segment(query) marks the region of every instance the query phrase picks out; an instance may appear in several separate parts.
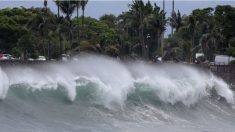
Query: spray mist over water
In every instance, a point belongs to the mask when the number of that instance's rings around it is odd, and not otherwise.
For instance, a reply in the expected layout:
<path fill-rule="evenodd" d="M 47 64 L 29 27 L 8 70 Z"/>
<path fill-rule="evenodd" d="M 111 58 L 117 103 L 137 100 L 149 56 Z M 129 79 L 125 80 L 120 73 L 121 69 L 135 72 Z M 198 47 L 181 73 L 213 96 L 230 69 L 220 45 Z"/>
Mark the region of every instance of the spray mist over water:
<path fill-rule="evenodd" d="M 175 64 L 160 64 L 147 64 L 143 62 L 122 62 L 108 57 L 93 55 L 83 55 L 85 56 L 76 57 L 67 62 L 52 62 L 43 64 L 31 65 L 7 66 L 0 68 L 0 97 L 3 101 L 0 102 L 0 128 L 4 131 L 43 131 L 47 132 L 56 131 L 107 132 L 113 131 L 119 132 L 126 131 L 146 132 L 165 131 L 174 132 L 185 131 L 185 132 L 212 131 L 223 132 L 224 130 L 231 132 L 234 130 L 235 112 L 231 107 L 234 103 L 233 93 L 222 79 L 214 75 L 209 71 L 197 69 L 190 66 Z"/>
<path fill-rule="evenodd" d="M 198 70 L 189 66 L 173 64 L 169 65 L 152 65 L 141 62 L 124 63 L 107 57 L 89 55 L 81 57 L 78 57 L 69 62 L 63 63 L 56 63 L 44 64 L 37 66 L 23 66 L 0 69 L 1 76 L 0 77 L 1 82 L 0 87 L 0 97 L 5 98 L 7 94 L 7 91 L 10 86 L 24 85 L 26 89 L 35 90 L 49 89 L 56 90 L 60 87 L 63 87 L 67 94 L 68 99 L 71 101 L 75 100 L 80 87 L 88 85 L 95 85 L 93 89 L 95 95 L 96 101 L 106 106 L 109 106 L 113 104 L 117 104 L 123 106 L 129 95 L 136 92 L 136 90 L 143 91 L 149 90 L 153 94 L 153 98 L 157 98 L 166 103 L 174 104 L 179 102 L 188 106 L 193 104 L 205 97 L 211 96 L 211 91 L 214 89 L 221 96 L 225 98 L 227 102 L 232 104 L 234 103 L 233 94 L 228 85 L 221 79 L 213 75 L 212 73 Z"/>

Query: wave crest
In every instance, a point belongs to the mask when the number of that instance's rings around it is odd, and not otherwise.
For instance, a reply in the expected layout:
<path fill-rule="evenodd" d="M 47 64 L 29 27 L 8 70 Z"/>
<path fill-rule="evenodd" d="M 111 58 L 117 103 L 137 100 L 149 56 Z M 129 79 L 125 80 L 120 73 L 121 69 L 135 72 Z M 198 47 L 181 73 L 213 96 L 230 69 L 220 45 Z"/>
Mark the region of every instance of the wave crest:
<path fill-rule="evenodd" d="M 211 92 L 214 88 L 219 95 L 225 98 L 228 103 L 234 103 L 233 92 L 230 90 L 228 85 L 221 79 L 213 75 L 212 73 L 203 71 L 184 65 L 149 65 L 141 62 L 137 62 L 126 64 L 113 60 L 109 58 L 93 56 L 85 56 L 64 64 L 46 64 L 36 67 L 11 67 L 0 69 L 0 98 L 6 98 L 8 87 L 18 85 L 18 87 L 11 87 L 15 89 L 21 87 L 23 87 L 32 91 L 49 90 L 55 91 L 59 89 L 63 88 L 69 100 L 73 101 L 84 98 L 94 101 L 96 103 L 101 104 L 107 107 L 111 107 L 117 104 L 121 106 L 124 106 L 126 102 L 131 99 L 142 99 L 158 100 L 164 103 L 168 103 L 172 104 L 179 103 L 189 106 L 194 104 L 205 97 L 211 96 Z"/>

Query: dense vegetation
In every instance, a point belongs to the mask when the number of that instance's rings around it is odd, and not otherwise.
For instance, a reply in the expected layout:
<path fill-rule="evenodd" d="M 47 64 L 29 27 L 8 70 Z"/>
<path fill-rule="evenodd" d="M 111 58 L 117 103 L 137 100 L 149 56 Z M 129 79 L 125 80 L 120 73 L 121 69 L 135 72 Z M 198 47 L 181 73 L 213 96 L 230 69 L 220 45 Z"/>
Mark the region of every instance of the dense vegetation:
<path fill-rule="evenodd" d="M 129 6 L 129 10 L 117 16 L 110 14 L 103 15 L 99 20 L 89 17 L 84 16 L 85 7 L 88 1 L 79 0 L 75 1 L 55 1 L 58 8 L 58 13 L 54 14 L 47 6 L 46 0 L 44 2 L 44 8 L 31 8 L 27 9 L 22 7 L 18 8 L 8 8 L 0 10 L 0 49 L 15 56 L 21 56 L 35 58 L 39 55 L 43 55 L 49 58 L 60 58 L 61 54 L 66 53 L 72 54 L 82 51 L 89 51 L 107 54 L 111 56 L 128 57 L 141 57 L 145 59 L 153 59 L 157 56 L 162 56 L 164 60 L 170 60 L 193 61 L 196 53 L 200 52 L 205 54 L 206 59 L 212 61 L 215 54 L 227 54 L 235 57 L 235 8 L 229 5 L 219 6 L 214 8 L 196 9 L 189 15 L 181 15 L 180 11 L 172 12 L 171 18 L 166 18 L 166 13 L 155 4 L 151 4 L 150 2 L 134 1 Z M 173 29 L 173 33 L 166 38 L 162 37 L 168 23 Z M 79 16 L 79 9 L 82 9 L 82 16 Z M 77 16 L 72 18 L 72 13 Z"/>

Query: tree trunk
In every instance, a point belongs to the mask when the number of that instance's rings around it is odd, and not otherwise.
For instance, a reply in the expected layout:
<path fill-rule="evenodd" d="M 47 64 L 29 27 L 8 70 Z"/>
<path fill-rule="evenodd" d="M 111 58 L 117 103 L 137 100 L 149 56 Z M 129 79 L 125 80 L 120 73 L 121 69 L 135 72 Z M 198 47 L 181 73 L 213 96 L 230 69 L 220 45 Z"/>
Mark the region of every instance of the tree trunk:
<path fill-rule="evenodd" d="M 77 32 L 77 44 L 79 47 L 80 43 L 80 37 L 79 24 L 78 18 L 79 16 L 79 8 L 77 6 L 77 29 L 78 27 Z"/>
<path fill-rule="evenodd" d="M 147 51 L 146 53 L 147 46 L 144 42 L 144 36 L 143 21 L 143 16 L 141 12 L 140 15 L 140 24 L 139 31 L 140 29 L 139 33 L 140 37 L 139 35 L 140 39 L 140 41 L 142 48 L 142 57 L 145 59 L 147 59 Z"/>
<path fill-rule="evenodd" d="M 62 56 L 64 47 L 63 46 L 61 34 L 59 34 L 59 38 L 60 46 L 60 59 L 62 59 Z"/>
<path fill-rule="evenodd" d="M 60 59 L 62 59 L 63 49 L 62 39 L 61 34 L 59 29 L 59 37 L 60 51 Z M 60 13 L 59 4 L 57 7 L 57 14 L 59 25 L 60 26 Z M 62 27 L 58 27 L 60 28 Z"/>
<path fill-rule="evenodd" d="M 72 40 L 73 42 L 72 38 L 73 40 L 72 32 L 71 27 L 72 29 L 72 23 L 70 19 L 69 24 L 69 34 L 70 42 L 70 46 L 72 46 Z"/>
<path fill-rule="evenodd" d="M 60 13 L 59 4 L 57 7 L 57 17 L 59 18 L 60 17 Z"/>
<path fill-rule="evenodd" d="M 43 42 L 42 47 L 43 45 L 43 54 L 45 57 L 46 53 L 45 42 L 44 35 L 43 38 Z"/>
<path fill-rule="evenodd" d="M 68 33 L 69 36 L 70 46 L 72 46 L 72 36 L 71 32 L 72 22 L 70 19 L 69 14 L 66 15 L 68 16 L 66 16 L 69 23 L 69 35 Z"/>
<path fill-rule="evenodd" d="M 161 50 L 161 42 L 160 35 L 160 31 L 157 31 L 156 37 L 157 39 L 157 51 L 160 52 Z"/>
<path fill-rule="evenodd" d="M 82 11 L 82 30 L 84 27 L 84 8 Z"/>
<path fill-rule="evenodd" d="M 194 42 L 195 34 L 193 31 L 191 42 L 192 40 L 191 44 L 192 42 L 191 49 L 191 62 L 194 63 L 195 59 L 195 55 L 193 49 L 195 46 Z"/>
<path fill-rule="evenodd" d="M 160 40 L 161 46 L 161 57 L 165 56 L 164 55 L 164 33 L 161 33 L 160 36 L 161 37 L 160 39 L 161 41 Z"/>
<path fill-rule="evenodd" d="M 51 39 L 49 39 L 48 46 L 48 59 L 50 62 L 51 58 Z"/>

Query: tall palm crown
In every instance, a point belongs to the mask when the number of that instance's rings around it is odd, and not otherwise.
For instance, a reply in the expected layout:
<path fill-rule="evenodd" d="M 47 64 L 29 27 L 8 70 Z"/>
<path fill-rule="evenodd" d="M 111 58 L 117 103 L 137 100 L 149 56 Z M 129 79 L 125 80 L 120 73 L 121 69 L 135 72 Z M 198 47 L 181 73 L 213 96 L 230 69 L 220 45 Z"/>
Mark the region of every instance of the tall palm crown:
<path fill-rule="evenodd" d="M 82 28 L 84 25 L 84 14 L 85 8 L 88 2 L 88 0 L 81 0 L 80 3 L 80 5 L 82 9 Z"/>
<path fill-rule="evenodd" d="M 80 3 L 81 6 L 83 11 L 85 10 L 85 7 L 88 2 L 88 0 L 81 0 Z"/>
<path fill-rule="evenodd" d="M 133 2 L 130 6 L 131 8 L 131 12 L 133 16 L 135 16 L 136 19 L 139 26 L 139 33 L 140 41 L 142 49 L 142 57 L 147 58 L 147 55 L 146 46 L 144 42 L 144 22 L 143 24 L 144 18 L 144 10 L 145 6 L 143 1 L 141 0 L 133 0 Z"/>
<path fill-rule="evenodd" d="M 171 17 L 169 19 L 169 23 L 171 27 L 172 25 L 172 28 L 175 28 L 176 33 L 179 29 L 183 24 L 182 25 L 182 21 L 181 12 L 180 14 L 179 9 L 177 13 L 175 12 L 173 12 Z"/>
<path fill-rule="evenodd" d="M 76 7 L 76 3 L 75 5 L 74 1 L 60 1 L 60 5 L 59 6 L 61 10 L 65 15 L 66 13 L 66 19 L 69 20 L 70 20 L 71 17 Z"/>
<path fill-rule="evenodd" d="M 207 33 L 203 35 L 202 36 L 200 40 L 201 47 L 203 51 L 203 52 L 208 60 L 213 61 L 213 58 L 216 51 L 218 47 L 222 42 L 223 44 L 224 38 L 224 37 L 218 29 L 214 29 L 209 33 Z"/>
<path fill-rule="evenodd" d="M 47 0 L 44 0 L 44 7 L 47 8 Z"/>
<path fill-rule="evenodd" d="M 60 2 L 62 1 L 58 0 L 53 1 L 56 3 L 57 7 L 57 16 L 59 19 L 60 15 Z"/>
<path fill-rule="evenodd" d="M 76 6 L 77 12 L 77 17 L 78 19 L 79 11 L 80 6 L 81 8 L 81 3 L 83 3 L 79 0 L 75 0 L 74 2 Z"/>
<path fill-rule="evenodd" d="M 160 33 L 161 33 L 165 30 L 165 26 L 167 21 L 165 17 L 166 13 L 165 14 L 164 10 L 161 10 L 160 7 L 157 6 L 155 2 L 154 6 L 154 10 L 152 16 L 151 15 L 152 19 L 151 22 L 154 26 L 154 27 L 159 29 Z"/>

